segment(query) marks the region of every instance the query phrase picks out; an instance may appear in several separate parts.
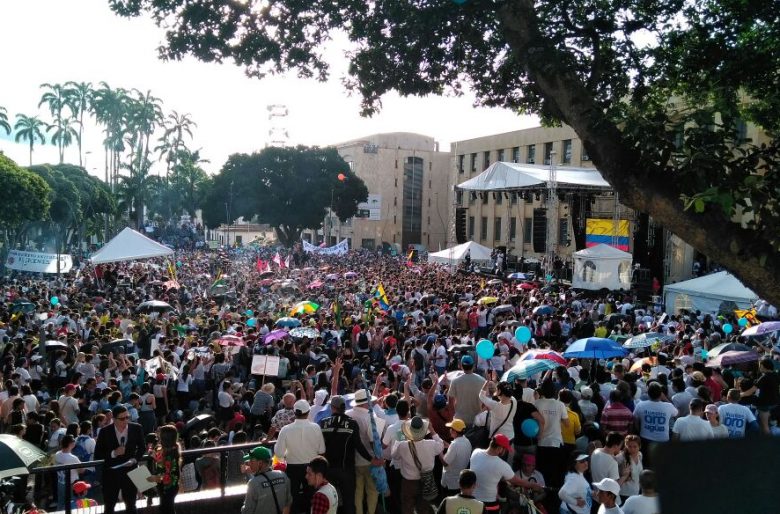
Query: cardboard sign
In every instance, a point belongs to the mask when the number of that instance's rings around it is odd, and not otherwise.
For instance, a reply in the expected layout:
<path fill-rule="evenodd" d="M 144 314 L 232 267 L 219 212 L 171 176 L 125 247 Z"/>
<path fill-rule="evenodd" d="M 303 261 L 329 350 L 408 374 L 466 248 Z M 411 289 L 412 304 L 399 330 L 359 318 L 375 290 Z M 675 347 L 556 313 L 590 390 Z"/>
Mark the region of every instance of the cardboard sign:
<path fill-rule="evenodd" d="M 279 371 L 279 366 L 280 358 L 276 356 L 254 355 L 251 366 L 251 374 L 254 375 L 277 376 Z"/>

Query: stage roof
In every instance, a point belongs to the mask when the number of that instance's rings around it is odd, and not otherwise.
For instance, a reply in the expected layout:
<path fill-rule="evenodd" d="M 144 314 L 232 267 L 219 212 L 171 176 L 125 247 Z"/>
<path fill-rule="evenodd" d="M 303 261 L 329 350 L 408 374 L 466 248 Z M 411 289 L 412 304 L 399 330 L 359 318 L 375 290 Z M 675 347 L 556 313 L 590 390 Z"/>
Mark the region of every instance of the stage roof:
<path fill-rule="evenodd" d="M 456 186 L 457 190 L 476 192 L 533 190 L 547 187 L 550 169 L 548 165 L 535 165 L 506 162 L 495 162 L 480 174 Z M 611 190 L 611 186 L 604 180 L 598 170 L 591 168 L 556 166 L 557 190 L 587 190 L 600 191 Z"/>

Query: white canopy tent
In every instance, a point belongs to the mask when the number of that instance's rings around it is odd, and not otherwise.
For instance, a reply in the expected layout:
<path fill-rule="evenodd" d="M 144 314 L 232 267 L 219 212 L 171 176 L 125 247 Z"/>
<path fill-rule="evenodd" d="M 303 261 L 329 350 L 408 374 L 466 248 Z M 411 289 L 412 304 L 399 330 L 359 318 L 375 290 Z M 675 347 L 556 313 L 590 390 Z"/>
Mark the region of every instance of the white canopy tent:
<path fill-rule="evenodd" d="M 466 252 L 470 250 L 471 261 L 475 263 L 482 263 L 491 261 L 491 254 L 492 250 L 473 241 L 459 245 L 434 253 L 428 254 L 428 262 L 434 263 L 445 264 L 452 266 L 456 266 L 463 262 Z"/>
<path fill-rule="evenodd" d="M 124 229 L 98 251 L 92 254 L 90 261 L 94 264 L 138 260 L 156 257 L 169 256 L 175 254 L 173 250 L 155 241 L 128 227 Z"/>
<path fill-rule="evenodd" d="M 755 293 L 743 285 L 736 277 L 725 271 L 721 271 L 689 280 L 664 286 L 664 297 L 666 312 L 672 314 L 684 309 L 691 311 L 699 311 L 704 314 L 717 314 L 721 309 L 730 311 L 735 308 L 746 309 L 759 299 Z"/>
<path fill-rule="evenodd" d="M 629 290 L 631 286 L 631 268 L 633 258 L 631 254 L 605 244 L 598 244 L 574 253 L 574 272 L 572 280 L 572 287 L 581 289 L 594 290 L 606 289 L 613 290 Z"/>
<path fill-rule="evenodd" d="M 536 165 L 505 162 L 495 162 L 477 176 L 455 186 L 459 190 L 474 192 L 497 191 L 507 191 L 523 189 L 538 189 L 547 187 L 551 167 L 544 165 Z M 556 166 L 556 181 L 558 190 L 577 189 L 597 189 L 602 190 L 611 189 L 610 185 L 604 180 L 598 170 L 591 168 L 585 168 L 562 166 Z"/>

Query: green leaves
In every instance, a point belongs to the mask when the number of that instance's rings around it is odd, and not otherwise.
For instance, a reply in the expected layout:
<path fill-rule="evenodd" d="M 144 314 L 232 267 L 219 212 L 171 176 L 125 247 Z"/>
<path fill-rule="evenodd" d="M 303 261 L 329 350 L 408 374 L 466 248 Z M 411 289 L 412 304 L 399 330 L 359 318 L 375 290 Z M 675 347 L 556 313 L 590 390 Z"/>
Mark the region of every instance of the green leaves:
<path fill-rule="evenodd" d="M 51 189 L 43 179 L 37 175 L 20 167 L 10 159 L 0 153 L 0 182 L 3 186 L 0 190 L 0 226 L 6 229 L 14 230 L 24 222 L 36 221 L 46 219 L 49 213 Z"/>

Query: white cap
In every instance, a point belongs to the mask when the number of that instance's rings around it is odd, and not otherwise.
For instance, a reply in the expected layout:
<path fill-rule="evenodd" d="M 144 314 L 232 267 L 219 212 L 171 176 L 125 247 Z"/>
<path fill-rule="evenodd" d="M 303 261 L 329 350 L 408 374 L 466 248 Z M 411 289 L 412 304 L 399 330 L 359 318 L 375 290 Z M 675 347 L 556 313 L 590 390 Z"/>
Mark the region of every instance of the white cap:
<path fill-rule="evenodd" d="M 616 496 L 616 504 L 619 505 L 621 504 L 620 491 L 620 485 L 613 479 L 609 478 L 605 478 L 600 481 L 592 484 L 596 488 L 600 490 L 612 493 Z"/>
<path fill-rule="evenodd" d="M 303 414 L 307 414 L 310 410 L 310 406 L 307 400 L 302 399 L 297 401 L 294 404 L 294 410 L 298 413 Z"/>

